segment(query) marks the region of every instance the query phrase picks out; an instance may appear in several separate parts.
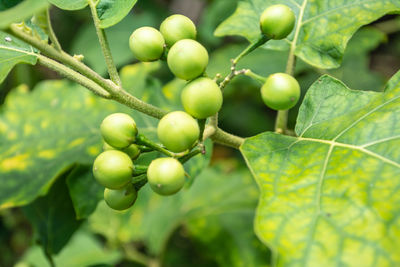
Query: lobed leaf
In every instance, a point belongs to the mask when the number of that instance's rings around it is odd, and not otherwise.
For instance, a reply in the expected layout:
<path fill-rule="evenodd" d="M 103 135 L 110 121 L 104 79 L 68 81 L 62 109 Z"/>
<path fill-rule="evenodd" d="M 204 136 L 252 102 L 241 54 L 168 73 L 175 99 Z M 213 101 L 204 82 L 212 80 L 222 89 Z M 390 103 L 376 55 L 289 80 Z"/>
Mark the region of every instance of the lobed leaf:
<path fill-rule="evenodd" d="M 392 80 L 384 93 L 353 91 L 337 80 L 328 76 L 321 77 L 309 90 L 300 109 L 296 129 L 297 137 L 285 136 L 273 133 L 264 133 L 246 140 L 241 150 L 261 190 L 255 223 L 256 234 L 278 254 L 277 266 L 395 266 L 400 264 L 400 257 L 398 253 L 400 232 L 400 155 L 396 149 L 400 144 L 400 86 L 398 73 Z"/>
<path fill-rule="evenodd" d="M 10 35 L 4 32 L 0 31 L 0 83 L 2 83 L 8 74 L 15 65 L 21 63 L 27 63 L 35 66 L 37 59 L 37 52 L 34 48 L 29 45 Z"/>
<path fill-rule="evenodd" d="M 355 32 L 362 26 L 376 20 L 387 13 L 400 11 L 400 2 L 396 0 L 339 0 L 333 1 L 317 0 L 313 1 L 307 0 L 275 0 L 271 1 L 257 0 L 246 0 L 239 3 L 237 8 L 233 15 L 219 25 L 215 32 L 215 36 L 236 35 L 243 36 L 251 42 L 254 42 L 261 33 L 259 26 L 259 18 L 264 9 L 269 6 L 275 4 L 285 4 L 292 8 L 296 15 L 297 20 L 294 31 L 285 40 L 269 42 L 268 47 L 272 47 L 276 49 L 286 49 L 292 46 L 295 48 L 294 53 L 304 61 L 316 67 L 326 69 L 339 67 L 342 57 L 348 41 Z"/>

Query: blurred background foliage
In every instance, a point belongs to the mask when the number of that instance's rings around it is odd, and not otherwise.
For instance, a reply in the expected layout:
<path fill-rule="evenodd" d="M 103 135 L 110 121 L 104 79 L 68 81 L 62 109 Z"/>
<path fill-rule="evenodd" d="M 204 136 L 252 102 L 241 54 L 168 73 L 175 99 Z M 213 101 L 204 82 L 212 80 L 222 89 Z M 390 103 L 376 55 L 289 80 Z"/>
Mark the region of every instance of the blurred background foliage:
<path fill-rule="evenodd" d="M 106 207 L 102 200 L 101 189 L 93 183 L 89 166 L 76 166 L 59 177 L 47 194 L 25 207 L 0 210 L 0 266 L 50 266 L 45 254 L 55 254 L 54 261 L 57 266 L 208 266 L 269 266 L 270 253 L 253 234 L 253 216 L 258 197 L 257 188 L 237 151 L 215 145 L 209 168 L 204 169 L 191 188 L 175 196 L 163 198 L 151 193 L 147 186 L 140 192 L 138 202 L 126 212 L 115 212 Z M 150 90 L 163 91 L 164 100 L 154 100 L 164 108 L 172 107 L 162 104 L 169 100 L 174 109 L 179 108 L 179 92 L 183 85 L 182 81 L 174 80 L 165 63 L 137 64 L 128 46 L 128 38 L 132 31 L 141 26 L 158 26 L 168 14 L 179 13 L 192 17 L 198 27 L 198 40 L 205 45 L 210 53 L 210 63 L 206 73 L 213 78 L 217 73 L 227 75 L 231 60 L 248 44 L 243 38 L 216 38 L 213 34 L 215 28 L 235 10 L 238 0 L 145 0 L 137 3 L 131 13 L 118 24 L 106 30 L 114 58 L 127 88 L 134 87 L 146 89 L 135 93 L 144 99 L 154 97 Z M 322 74 L 328 73 L 340 79 L 352 89 L 381 91 L 385 83 L 395 70 L 400 68 L 400 20 L 393 14 L 360 29 L 349 42 L 341 68 L 330 70 L 316 69 L 302 62 L 297 63 L 296 76 L 301 84 L 303 96 L 308 87 Z M 262 103 L 259 92 L 260 84 L 246 77 L 239 76 L 225 90 L 224 106 L 220 114 L 220 127 L 237 135 L 247 137 L 265 131 L 273 130 L 275 113 Z M 106 69 L 88 9 L 68 12 L 52 7 L 51 14 L 54 28 L 64 49 L 72 54 L 83 54 L 85 63 L 101 74 L 106 75 Z M 36 84 L 43 80 L 60 78 L 57 74 L 37 66 L 17 65 L 0 87 L 0 104 L 13 89 L 23 84 L 34 90 Z M 238 68 L 250 68 L 256 73 L 265 76 L 275 72 L 284 72 L 288 52 L 258 49 L 247 57 L 239 64 Z M 298 106 L 290 111 L 290 126 L 294 127 L 297 111 Z M 88 192 L 91 199 L 78 197 Z"/>

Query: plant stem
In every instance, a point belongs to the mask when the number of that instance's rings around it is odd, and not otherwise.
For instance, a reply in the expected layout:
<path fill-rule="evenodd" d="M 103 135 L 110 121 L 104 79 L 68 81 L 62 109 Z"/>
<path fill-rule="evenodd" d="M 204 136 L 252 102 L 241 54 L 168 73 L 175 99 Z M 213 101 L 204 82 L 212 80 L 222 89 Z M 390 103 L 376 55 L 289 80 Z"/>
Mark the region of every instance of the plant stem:
<path fill-rule="evenodd" d="M 119 86 L 121 86 L 121 81 L 117 70 L 112 57 L 110 48 L 107 39 L 105 32 L 100 26 L 100 20 L 97 13 L 96 7 L 96 3 L 92 0 L 88 0 L 94 23 L 94 24 L 99 41 L 104 57 L 107 66 L 108 72 L 112 81 Z"/>
<path fill-rule="evenodd" d="M 46 57 L 39 54 L 37 55 L 38 61 L 38 63 L 55 71 L 61 75 L 80 84 L 88 89 L 98 96 L 109 99 L 111 95 L 95 82 L 78 73 L 64 65 L 59 63 L 58 62 Z"/>
<path fill-rule="evenodd" d="M 122 245 L 123 250 L 125 255 L 125 259 L 141 264 L 148 267 L 151 262 L 153 260 L 146 255 L 140 252 L 134 247 L 127 244 L 126 245 Z"/>
<path fill-rule="evenodd" d="M 269 40 L 269 38 L 262 34 L 259 37 L 256 42 L 249 44 L 249 46 L 248 46 L 231 62 L 235 65 L 238 63 L 241 58 L 253 51 L 257 48 L 265 43 Z"/>
<path fill-rule="evenodd" d="M 252 78 L 253 79 L 261 83 L 262 84 L 264 84 L 266 82 L 267 78 L 257 74 L 253 72 L 249 69 L 248 69 L 244 72 L 244 76 L 245 75 Z"/>
<path fill-rule="evenodd" d="M 214 142 L 227 146 L 237 149 L 243 144 L 244 140 L 243 138 L 230 134 L 226 132 L 219 128 L 217 128 L 211 138 Z"/>
<path fill-rule="evenodd" d="M 296 28 L 295 29 L 294 37 L 291 43 L 291 45 L 288 57 L 286 68 L 286 73 L 292 76 L 293 76 L 296 63 L 296 59 L 295 52 L 297 41 L 302 23 L 305 8 L 307 4 L 307 0 L 304 0 L 302 6 L 301 6 Z M 287 130 L 288 112 L 288 110 L 279 110 L 278 112 L 276 121 L 275 126 L 275 132 L 285 134 Z"/>
<path fill-rule="evenodd" d="M 46 19 L 48 30 L 49 37 L 51 42 L 58 51 L 62 51 L 62 48 L 54 32 L 52 25 L 50 16 L 50 12 L 49 7 L 46 11 Z"/>
<path fill-rule="evenodd" d="M 143 135 L 139 134 L 136 139 L 136 143 L 140 145 L 144 145 L 162 153 L 168 156 L 172 157 L 176 157 L 176 154 L 164 148 L 160 145 L 150 140 Z"/>
<path fill-rule="evenodd" d="M 180 158 L 179 157 L 179 161 L 183 164 L 193 157 L 201 153 L 202 153 L 203 149 L 202 149 L 199 147 L 196 148 L 191 151 L 191 152 L 184 156 Z"/>

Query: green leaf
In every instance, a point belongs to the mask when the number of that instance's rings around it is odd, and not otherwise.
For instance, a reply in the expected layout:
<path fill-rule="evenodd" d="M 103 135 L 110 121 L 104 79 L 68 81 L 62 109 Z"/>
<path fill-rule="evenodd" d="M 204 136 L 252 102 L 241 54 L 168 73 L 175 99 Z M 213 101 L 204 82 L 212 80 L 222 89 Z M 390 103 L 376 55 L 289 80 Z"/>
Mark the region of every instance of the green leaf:
<path fill-rule="evenodd" d="M 104 187 L 97 183 L 94 179 L 92 171 L 92 166 L 77 165 L 68 176 L 66 180 L 75 211 L 77 219 L 83 219 L 88 217 L 96 208 L 99 201 L 103 199 L 103 195 Z"/>
<path fill-rule="evenodd" d="M 105 265 L 108 264 L 114 266 L 121 260 L 122 256 L 120 252 L 116 250 L 112 251 L 104 248 L 102 243 L 97 240 L 94 235 L 82 230 L 78 230 L 72 237 L 70 241 L 59 254 L 53 257 L 56 266 L 70 267 L 83 266 Z M 14 266 L 31 266 L 50 267 L 48 262 L 39 246 L 33 246 L 26 251 L 20 261 Z"/>
<path fill-rule="evenodd" d="M 48 7 L 48 3 L 46 0 L 26 0 L 6 10 L 0 12 L 0 29 L 4 29 L 8 27 L 12 23 L 17 22 L 21 22 Z"/>
<path fill-rule="evenodd" d="M 97 12 L 100 20 L 100 28 L 107 28 L 112 26 L 116 24 L 121 21 L 124 17 L 128 15 L 128 14 L 135 4 L 136 4 L 137 0 L 100 0 L 96 7 Z"/>
<path fill-rule="evenodd" d="M 0 31 L 0 83 L 4 81 L 8 74 L 15 65 L 19 63 L 26 63 L 30 64 L 35 65 L 37 60 L 37 55 L 35 50 L 31 46 L 8 34 L 4 32 Z"/>
<path fill-rule="evenodd" d="M 290 6 L 296 14 L 297 22 L 294 30 L 286 39 L 279 41 L 274 41 L 270 47 L 289 48 L 288 43 L 295 47 L 295 55 L 299 57 L 307 63 L 317 67 L 326 69 L 339 67 L 345 48 L 352 35 L 362 26 L 376 20 L 387 13 L 400 11 L 400 3 L 396 0 L 362 0 L 358 1 L 348 0 L 340 0 L 328 3 L 324 0 L 317 0 L 313 1 L 303 0 L 284 0 L 280 1 L 248 0 L 239 3 L 238 7 L 234 14 L 221 24 L 215 31 L 215 35 L 219 36 L 232 35 L 237 35 L 242 36 L 252 42 L 260 35 L 259 22 L 259 18 L 263 10 L 270 5 L 278 3 Z"/>
<path fill-rule="evenodd" d="M 0 181 L 2 185 L 0 189 L 0 208 L 12 207 L 26 204 L 34 200 L 37 196 L 45 194 L 56 177 L 65 170 L 70 168 L 74 163 L 91 164 L 96 156 L 101 152 L 102 144 L 99 128 L 101 122 L 108 114 L 116 112 L 124 112 L 132 115 L 138 125 L 140 131 L 144 134 L 154 135 L 157 120 L 138 112 L 134 112 L 130 109 L 117 103 L 99 98 L 80 86 L 65 81 L 64 80 L 41 82 L 31 93 L 27 92 L 26 87 L 22 86 L 17 90 L 8 95 L 0 113 L 0 173 Z"/>
<path fill-rule="evenodd" d="M 23 1 L 21 0 L 4 0 L 0 1 L 0 11 L 3 11 L 8 9 L 12 7 L 13 7 Z"/>
<path fill-rule="evenodd" d="M 339 81 L 327 76 L 321 77 L 309 90 L 300 109 L 296 128 L 297 138 L 273 133 L 264 133 L 246 140 L 241 150 L 261 190 L 260 200 L 255 221 L 255 229 L 259 237 L 275 251 L 279 253 L 277 266 L 395 266 L 400 264 L 400 256 L 398 252 L 400 236 L 400 155 L 397 148 L 400 144 L 400 86 L 398 73 L 392 80 L 384 93 L 354 91 L 349 89 Z"/>
<path fill-rule="evenodd" d="M 28 219 L 32 224 L 36 232 L 40 244 L 47 255 L 57 254 L 64 246 L 81 223 L 75 219 L 75 214 L 66 183 L 66 176 L 65 174 L 58 178 L 46 196 L 37 199 L 29 205 L 23 208 L 24 211 Z"/>
<path fill-rule="evenodd" d="M 133 207 L 125 212 L 116 212 L 110 209 L 102 201 L 96 211 L 89 219 L 90 227 L 96 232 L 103 234 L 112 243 L 127 243 L 135 241 L 142 241 L 149 250 L 150 254 L 157 255 L 168 245 L 168 241 L 172 233 L 181 225 L 189 228 L 193 238 L 198 239 L 200 244 L 210 244 L 207 249 L 209 254 L 213 253 L 222 260 L 223 256 L 229 257 L 225 264 L 233 263 L 229 266 L 241 266 L 242 261 L 248 261 L 250 266 L 262 266 L 268 264 L 268 253 L 256 253 L 260 245 L 251 230 L 251 223 L 258 194 L 256 187 L 248 171 L 244 169 L 238 169 L 227 166 L 230 171 L 224 170 L 220 167 L 207 168 L 196 180 L 192 187 L 188 190 L 184 190 L 171 197 L 165 197 L 157 195 L 146 186 L 139 193 L 138 199 Z M 213 241 L 226 247 L 224 251 L 214 250 Z M 235 224 L 241 229 L 237 229 L 227 221 L 237 221 L 244 222 Z M 242 227 L 248 227 L 247 231 L 241 232 Z M 207 224 L 210 220 L 214 223 Z M 266 252 L 265 247 L 262 251 Z"/>
<path fill-rule="evenodd" d="M 86 0 L 48 0 L 50 3 L 56 6 L 61 9 L 68 10 L 77 10 L 82 9 L 88 5 L 88 1 Z"/>

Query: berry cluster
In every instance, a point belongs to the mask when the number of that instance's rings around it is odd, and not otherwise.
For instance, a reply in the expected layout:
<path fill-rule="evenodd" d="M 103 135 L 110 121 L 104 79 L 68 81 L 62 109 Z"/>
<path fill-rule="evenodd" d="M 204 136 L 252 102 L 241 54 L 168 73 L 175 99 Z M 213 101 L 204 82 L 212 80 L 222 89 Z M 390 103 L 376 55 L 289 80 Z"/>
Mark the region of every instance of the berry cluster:
<path fill-rule="evenodd" d="M 94 162 L 93 171 L 94 176 L 99 183 L 105 187 L 104 198 L 107 204 L 112 208 L 118 210 L 126 209 L 133 205 L 137 197 L 137 192 L 144 184 L 148 182 L 153 191 L 161 195 L 170 195 L 179 191 L 185 183 L 185 171 L 182 163 L 194 155 L 193 151 L 196 146 L 202 146 L 202 132 L 204 128 L 205 119 L 214 115 L 220 110 L 223 100 L 221 89 L 214 80 L 205 77 L 204 73 L 209 61 L 207 50 L 196 40 L 196 27 L 190 19 L 182 15 L 172 15 L 163 21 L 159 30 L 151 27 L 141 27 L 133 32 L 129 40 L 129 46 L 136 58 L 144 62 L 162 59 L 167 61 L 168 67 L 175 76 L 188 81 L 181 93 L 181 100 L 185 111 L 174 111 L 167 114 L 158 122 L 157 135 L 161 144 L 157 144 L 138 133 L 135 121 L 129 115 L 120 113 L 112 114 L 105 118 L 100 127 L 101 133 L 105 142 L 104 152 L 99 155 Z M 277 110 L 284 110 L 293 107 L 297 102 L 300 96 L 300 88 L 297 81 L 290 75 L 282 73 L 275 73 L 267 78 L 261 89 L 262 98 L 266 105 Z M 273 5 L 265 10 L 260 19 L 260 27 L 264 37 L 268 39 L 283 39 L 293 30 L 295 19 L 293 12 L 285 5 Z M 142 166 L 134 163 L 141 153 L 156 150 L 168 156 L 155 159 L 147 166 Z"/>

